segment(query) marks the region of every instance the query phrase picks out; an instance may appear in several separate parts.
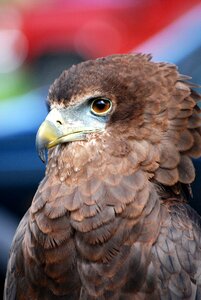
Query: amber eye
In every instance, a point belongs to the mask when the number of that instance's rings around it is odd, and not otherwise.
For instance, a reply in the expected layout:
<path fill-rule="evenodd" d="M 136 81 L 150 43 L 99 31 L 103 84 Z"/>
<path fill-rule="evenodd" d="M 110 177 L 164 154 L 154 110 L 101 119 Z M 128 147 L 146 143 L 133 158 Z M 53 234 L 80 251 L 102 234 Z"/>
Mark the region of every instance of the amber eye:
<path fill-rule="evenodd" d="M 97 99 L 93 100 L 92 104 L 91 105 L 91 110 L 94 114 L 99 115 L 103 115 L 101 116 L 105 115 L 111 110 L 112 106 L 112 102 L 108 99 L 98 98 L 100 99 Z"/>

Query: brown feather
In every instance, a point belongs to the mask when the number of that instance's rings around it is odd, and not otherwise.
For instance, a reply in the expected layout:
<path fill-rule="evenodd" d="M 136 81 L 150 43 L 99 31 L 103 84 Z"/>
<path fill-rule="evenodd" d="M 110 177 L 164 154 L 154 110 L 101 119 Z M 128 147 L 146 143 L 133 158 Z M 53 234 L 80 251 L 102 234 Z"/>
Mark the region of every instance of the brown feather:
<path fill-rule="evenodd" d="M 170 186 L 174 185 L 179 180 L 179 176 L 178 169 L 176 168 L 172 169 L 168 169 L 158 168 L 156 172 L 155 173 L 155 179 L 159 182 L 165 185 Z"/>
<path fill-rule="evenodd" d="M 195 141 L 193 137 L 193 136 L 189 130 L 184 130 L 180 135 L 178 142 L 178 150 L 181 152 L 189 150 L 193 145 Z"/>
<path fill-rule="evenodd" d="M 186 153 L 187 154 L 191 157 L 195 158 L 199 158 L 200 157 L 201 149 L 201 134 L 200 136 L 199 132 L 195 131 L 191 131 L 192 133 L 193 140 L 194 142 L 192 146 Z"/>
<path fill-rule="evenodd" d="M 188 156 L 182 155 L 178 168 L 179 174 L 179 181 L 187 184 L 193 182 L 193 181 L 195 177 L 195 172 L 194 167 L 192 161 Z"/>
<path fill-rule="evenodd" d="M 102 130 L 94 133 L 88 133 L 85 140 L 61 144 L 49 150 L 45 179 L 40 184 L 29 210 L 21 222 L 14 238 L 8 265 L 4 296 L 4 300 L 19 299 L 96 299 L 100 300 L 139 299 L 201 299 L 201 219 L 187 204 L 182 189 L 182 185 L 188 186 L 194 179 L 195 175 L 192 159 L 201 156 L 201 125 L 200 110 L 197 104 L 201 99 L 200 95 L 191 89 L 195 86 L 187 81 L 190 77 L 179 74 L 176 66 L 172 64 L 151 62 L 151 55 L 135 54 L 116 55 L 84 62 L 63 72 L 50 88 L 48 102 L 51 108 L 68 112 L 81 106 L 90 109 L 91 102 L 94 97 L 103 97 L 112 100 L 112 109 L 106 117 L 101 117 Z M 82 116 L 87 123 L 90 111 L 87 116 Z M 93 120 L 99 121 L 99 117 L 93 115 Z"/>

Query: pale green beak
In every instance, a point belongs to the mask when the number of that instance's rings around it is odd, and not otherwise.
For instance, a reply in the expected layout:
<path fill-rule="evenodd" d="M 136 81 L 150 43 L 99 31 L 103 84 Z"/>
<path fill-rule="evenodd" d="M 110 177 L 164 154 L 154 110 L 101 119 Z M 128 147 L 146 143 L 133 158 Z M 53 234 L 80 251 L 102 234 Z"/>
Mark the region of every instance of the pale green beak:
<path fill-rule="evenodd" d="M 64 117 L 62 116 L 62 112 L 54 108 L 48 115 L 45 120 L 41 125 L 37 133 L 36 140 L 36 148 L 40 158 L 44 163 L 46 160 L 46 150 L 55 146 L 59 144 L 64 143 L 80 140 L 84 140 L 87 133 L 95 131 L 85 126 L 84 124 L 82 125 L 78 122 L 72 122 L 72 120 L 66 121 Z"/>

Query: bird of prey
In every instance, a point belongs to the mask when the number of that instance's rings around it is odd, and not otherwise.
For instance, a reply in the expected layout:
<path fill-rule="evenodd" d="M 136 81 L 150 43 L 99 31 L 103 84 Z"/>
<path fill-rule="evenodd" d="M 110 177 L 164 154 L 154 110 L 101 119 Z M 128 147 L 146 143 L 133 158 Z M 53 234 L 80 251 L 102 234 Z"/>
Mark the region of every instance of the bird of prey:
<path fill-rule="evenodd" d="M 63 72 L 50 88 L 48 97 L 49 113 L 39 129 L 36 140 L 37 149 L 42 160 L 46 159 L 45 151 L 49 150 L 45 177 L 40 184 L 29 209 L 20 223 L 14 238 L 10 254 L 5 285 L 4 299 L 79 299 L 83 300 L 128 299 L 201 299 L 201 218 L 187 203 L 187 196 L 195 176 L 192 159 L 201 156 L 201 120 L 197 103 L 201 100 L 201 96 L 192 89 L 194 85 L 189 82 L 190 77 L 179 74 L 176 66 L 172 64 L 151 62 L 151 55 L 139 54 L 114 55 L 80 63 Z"/>

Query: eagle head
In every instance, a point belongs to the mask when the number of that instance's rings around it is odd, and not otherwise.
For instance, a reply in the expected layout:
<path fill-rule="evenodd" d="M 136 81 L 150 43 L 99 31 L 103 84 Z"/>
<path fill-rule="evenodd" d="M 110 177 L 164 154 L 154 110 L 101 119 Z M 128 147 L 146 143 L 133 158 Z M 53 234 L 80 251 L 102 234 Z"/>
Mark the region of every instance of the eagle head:
<path fill-rule="evenodd" d="M 149 173 L 149 177 L 155 176 L 156 180 L 166 185 L 173 185 L 178 182 L 189 183 L 194 179 L 194 169 L 189 156 L 198 157 L 200 153 L 200 137 L 194 129 L 200 125 L 196 103 L 195 93 L 191 89 L 191 85 L 186 81 L 187 77 L 179 74 L 175 65 L 164 63 L 152 63 L 150 55 L 136 54 L 114 55 L 80 63 L 63 72 L 59 78 L 55 80 L 49 91 L 48 102 L 50 111 L 45 120 L 40 127 L 37 134 L 36 145 L 39 155 L 44 162 L 45 158 L 45 150 L 57 146 L 61 149 L 68 147 L 69 164 L 72 159 L 76 157 L 76 151 L 82 156 L 81 148 L 88 147 L 88 161 L 102 153 L 101 162 L 117 164 L 111 157 L 122 158 L 126 157 L 133 169 L 140 167 Z M 94 155 L 94 142 L 96 146 L 97 155 Z M 83 146 L 76 148 L 70 144 Z M 199 146 L 194 147 L 195 143 Z M 86 152 L 83 157 L 87 156 Z"/>

